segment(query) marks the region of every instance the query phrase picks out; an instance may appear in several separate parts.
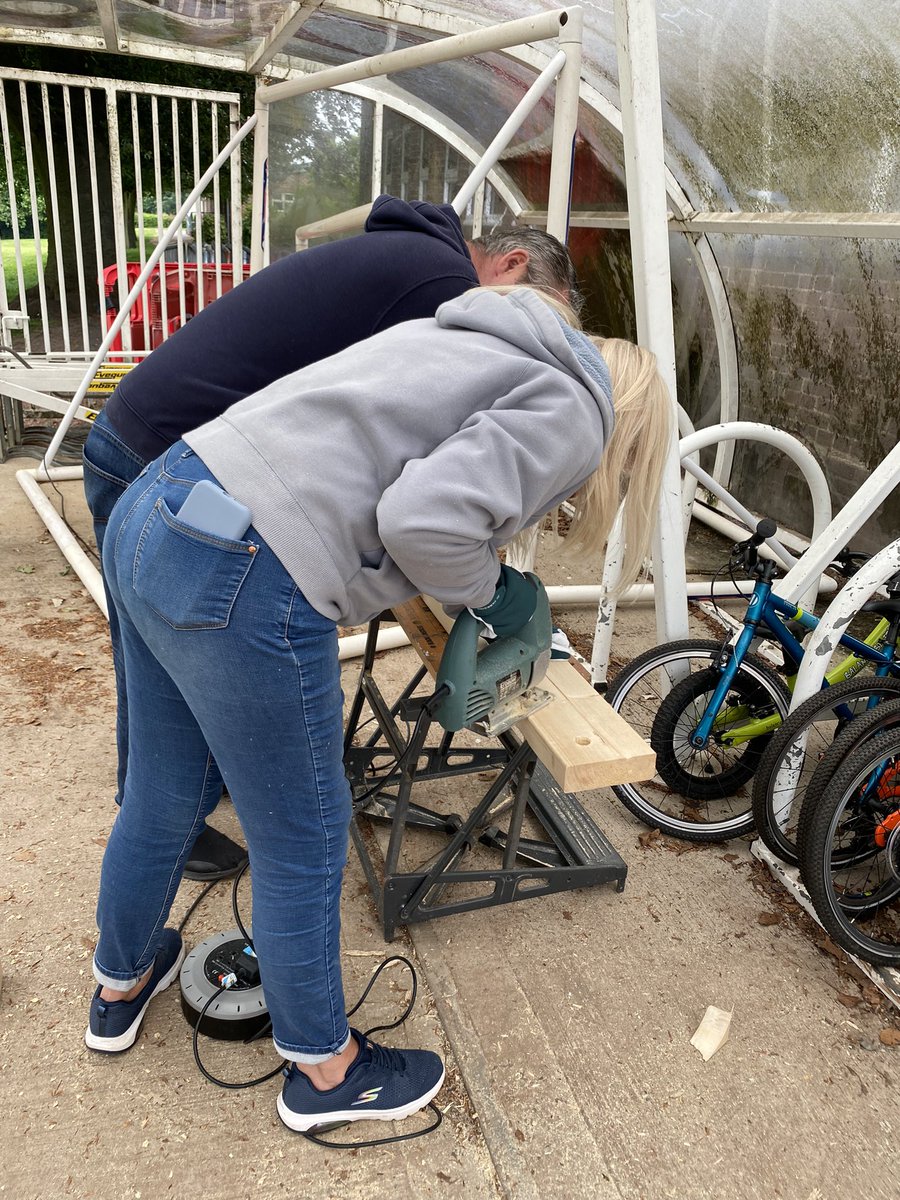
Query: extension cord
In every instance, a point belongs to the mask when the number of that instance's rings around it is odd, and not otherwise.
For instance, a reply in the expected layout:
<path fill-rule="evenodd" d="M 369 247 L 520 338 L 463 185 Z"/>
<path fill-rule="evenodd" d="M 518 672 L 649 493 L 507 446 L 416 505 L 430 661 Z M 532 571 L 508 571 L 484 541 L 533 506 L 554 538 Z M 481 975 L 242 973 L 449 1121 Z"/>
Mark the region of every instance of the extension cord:
<path fill-rule="evenodd" d="M 199 1031 L 206 1036 L 222 1040 L 246 1040 L 253 1037 L 269 1024 L 269 1016 L 261 983 L 257 958 L 246 937 L 236 928 L 212 936 L 199 944 L 186 956 L 180 972 L 181 1004 L 183 1013 L 190 1026 L 196 1027 L 199 1020 Z M 223 988 L 220 995 L 213 999 L 215 993 Z M 208 1003 L 210 1008 L 200 1017 Z"/>

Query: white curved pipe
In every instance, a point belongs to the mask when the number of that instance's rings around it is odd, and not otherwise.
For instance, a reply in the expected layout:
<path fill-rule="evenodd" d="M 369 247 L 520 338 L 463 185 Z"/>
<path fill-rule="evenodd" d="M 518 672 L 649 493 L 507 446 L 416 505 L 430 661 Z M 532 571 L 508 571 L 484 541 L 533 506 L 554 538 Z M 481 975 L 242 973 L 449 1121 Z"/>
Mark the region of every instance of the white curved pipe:
<path fill-rule="evenodd" d="M 376 650 L 386 650 L 401 647 L 409 644 L 409 640 L 402 627 L 398 626 L 379 630 L 376 643 Z M 363 655 L 368 634 L 352 634 L 339 638 L 339 661 Z"/>
<path fill-rule="evenodd" d="M 755 530 L 759 520 L 720 484 L 688 457 L 683 457 L 682 464 L 686 473 L 697 479 L 709 492 L 731 508 L 736 517 L 740 518 L 751 530 Z M 776 558 L 788 570 L 795 565 L 797 560 L 785 547 L 780 540 L 773 536 L 766 539 L 759 551 L 767 557 Z M 734 540 L 745 540 L 745 530 L 732 522 L 722 522 L 736 532 Z"/>
<path fill-rule="evenodd" d="M 71 530 L 44 494 L 36 478 L 37 469 L 24 469 L 16 472 L 17 480 L 66 559 L 72 567 L 103 614 L 108 619 L 107 603 L 100 573 L 82 549 Z M 52 473 L 54 479 L 80 477 L 81 468 L 61 468 Z"/>
<path fill-rule="evenodd" d="M 682 458 L 694 455 L 701 449 L 723 440 L 749 440 L 771 445 L 791 458 L 800 469 L 809 487 L 813 510 L 813 540 L 831 521 L 831 497 L 824 471 L 810 450 L 794 436 L 774 427 L 759 423 L 735 421 L 717 424 L 694 432 L 681 440 L 680 451 Z"/>
<path fill-rule="evenodd" d="M 837 647 L 841 633 L 864 604 L 884 582 L 900 569 L 900 539 L 889 544 L 875 555 L 854 574 L 831 603 L 808 639 L 792 697 L 791 711 L 821 688 L 833 651 Z"/>
<path fill-rule="evenodd" d="M 794 436 L 774 427 L 759 423 L 735 421 L 717 424 L 703 429 L 681 440 L 680 449 L 682 458 L 694 455 L 701 449 L 723 440 L 744 440 L 759 441 L 780 450 L 798 466 L 809 488 L 813 511 L 812 542 L 831 524 L 832 510 L 830 491 L 824 472 L 810 450 Z M 808 607 L 814 605 L 818 582 L 815 578 L 797 601 L 801 606 Z"/>

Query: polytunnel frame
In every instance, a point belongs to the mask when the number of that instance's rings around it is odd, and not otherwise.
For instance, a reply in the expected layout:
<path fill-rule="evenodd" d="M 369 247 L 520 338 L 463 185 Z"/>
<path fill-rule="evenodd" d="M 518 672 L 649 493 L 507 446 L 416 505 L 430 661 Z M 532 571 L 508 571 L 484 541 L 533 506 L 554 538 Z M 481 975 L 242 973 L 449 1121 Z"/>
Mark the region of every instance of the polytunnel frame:
<path fill-rule="evenodd" d="M 546 227 L 563 242 L 567 239 L 574 146 L 581 89 L 580 80 L 582 9 L 574 7 L 460 34 L 260 87 L 256 94 L 251 271 L 267 263 L 268 105 L 280 99 L 473 53 L 516 48 L 525 61 L 534 62 L 537 52 L 523 43 L 556 37 L 561 45 L 553 65 L 546 65 L 515 111 L 527 112 L 529 96 L 539 97 L 558 72 Z M 639 339 L 655 352 L 675 404 L 674 333 L 670 298 L 670 282 L 666 200 L 661 178 L 674 185 L 664 165 L 655 12 L 648 0 L 616 0 L 617 47 L 623 110 L 611 123 L 621 130 L 624 144 L 633 259 L 639 268 L 635 273 L 635 296 Z M 680 486 L 673 428 L 672 446 L 661 495 L 653 558 L 667 586 L 654 589 L 659 634 L 672 638 L 688 632 L 683 541 L 680 530 Z M 20 480 L 38 510 L 37 479 L 46 480 L 54 456 L 86 390 L 90 376 L 108 348 L 111 329 L 63 419 L 37 472 L 19 472 Z M 476 168 L 482 183 L 515 129 L 507 122 Z M 119 314 L 123 320 L 144 279 L 139 280 Z M 296 13 L 277 36 L 286 38 L 299 24 Z M 733 358 L 734 340 L 729 321 L 728 353 L 721 356 L 724 363 Z M 729 314 L 723 291 L 721 305 L 713 305 L 714 313 Z M 364 3 L 355 0 L 352 10 L 357 16 Z M 80 575 L 84 564 L 72 562 Z M 69 539 L 60 536 L 61 549 Z"/>
<path fill-rule="evenodd" d="M 162 236 L 91 361 L 37 469 L 17 471 L 17 479 L 45 525 L 101 610 L 108 616 L 106 597 L 98 569 L 91 563 L 66 524 L 40 490 L 40 482 L 81 478 L 81 468 L 52 468 L 53 460 L 73 419 L 82 411 L 81 405 L 90 384 L 141 291 L 182 222 L 217 171 L 251 129 L 255 129 L 251 270 L 258 270 L 267 263 L 268 105 L 278 100 L 350 81 L 490 50 L 498 50 L 532 39 L 558 39 L 561 48 L 538 76 L 468 178 L 453 202 L 462 211 L 487 177 L 500 154 L 529 111 L 556 79 L 557 83 L 548 216 L 548 224 L 563 243 L 566 239 L 573 155 L 578 113 L 581 62 L 582 10 L 576 7 L 510 22 L 332 68 L 258 89 L 256 110 L 203 175 Z M 341 656 L 349 656 L 349 645 Z"/>
<path fill-rule="evenodd" d="M 659 163 L 667 192 L 679 211 L 665 220 L 688 235 L 712 309 L 719 348 L 720 372 L 723 385 L 723 414 L 737 402 L 737 362 L 733 328 L 724 287 L 714 256 L 704 234 L 711 231 L 797 233 L 820 236 L 896 236 L 897 214 L 695 213 L 660 156 Z M 648 0 L 614 0 L 623 115 L 602 93 L 586 82 L 575 88 L 574 105 L 580 97 L 622 134 L 626 149 L 626 183 L 629 182 L 629 156 L 633 170 L 638 159 L 635 149 L 636 127 L 650 112 L 658 126 L 661 151 L 660 103 L 655 8 Z M 386 19 L 439 33 L 460 27 L 459 16 L 447 12 L 432 12 L 404 3 L 392 3 L 388 9 L 381 0 L 348 0 L 346 7 L 332 6 L 334 13 Z M 639 286 L 636 272 L 636 307 L 638 308 L 639 339 L 656 351 L 664 375 L 669 375 L 674 396 L 674 337 L 662 322 L 660 335 L 660 307 L 656 305 L 656 336 L 643 337 L 641 327 L 647 325 L 648 313 L 640 311 L 654 300 L 648 279 Z M 261 71 L 310 15 L 316 6 L 305 6 L 286 16 L 246 64 L 248 70 Z M 606 228 L 631 228 L 633 258 L 646 234 L 641 228 L 636 231 L 629 213 L 575 213 L 568 223 Z M 438 38 L 435 42 L 393 53 L 408 59 L 424 55 L 433 62 L 442 57 L 446 42 L 455 38 Z M 504 47 L 504 53 L 536 68 L 547 60 L 530 45 Z M 502 48 L 492 42 L 491 30 L 478 29 L 454 37 L 467 43 L 467 53 L 481 41 L 488 48 Z M 581 9 L 562 10 L 502 27 L 521 26 L 527 36 L 534 38 L 537 23 L 558 16 L 559 11 L 575 14 L 580 29 Z M 667 528 L 671 546 L 674 491 L 669 478 L 660 520 Z M 657 605 L 658 625 L 677 624 L 679 602 L 665 614 Z M 322 77 L 353 69 L 356 64 L 315 72 L 322 87 Z M 54 441 L 57 445 L 78 406 L 74 401 Z M 526 223 L 540 223 L 543 214 L 520 209 L 520 216 Z M 40 469 L 28 473 L 47 479 L 44 469 L 52 462 L 53 442 Z M 296 89 L 294 81 L 272 85 L 267 90 L 270 98 L 278 89 Z M 556 213 L 547 213 L 547 227 L 564 222 L 557 205 Z M 721 479 L 723 459 L 720 445 L 716 459 L 716 475 Z M 384 65 L 385 54 L 366 61 Z M 660 240 L 656 229 L 656 265 L 658 267 Z M 311 90 L 305 76 L 298 90 Z M 644 117 L 634 115 L 643 104 Z M 637 66 L 637 87 L 631 72 Z M 651 150 L 656 129 L 650 129 Z M 646 129 L 643 131 L 644 151 L 647 146 Z M 629 212 L 633 211 L 629 186 Z"/>

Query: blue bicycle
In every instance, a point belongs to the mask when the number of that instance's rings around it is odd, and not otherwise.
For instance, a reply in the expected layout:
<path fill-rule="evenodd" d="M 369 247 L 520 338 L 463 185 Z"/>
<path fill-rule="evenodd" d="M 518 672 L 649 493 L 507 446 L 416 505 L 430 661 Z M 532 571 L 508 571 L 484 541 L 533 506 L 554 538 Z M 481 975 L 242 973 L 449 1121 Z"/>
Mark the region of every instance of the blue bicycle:
<path fill-rule="evenodd" d="M 755 776 L 763 777 L 764 759 L 787 718 L 793 683 L 803 655 L 802 637 L 819 624 L 816 616 L 777 596 L 772 589 L 779 568 L 758 554 L 758 546 L 775 532 L 775 523 L 764 519 L 750 538 L 734 547 L 728 565 L 732 573 L 741 568 L 756 579 L 737 642 L 691 639 L 656 646 L 631 662 L 611 681 L 608 702 L 649 740 L 657 756 L 657 775 L 647 783 L 620 785 L 613 790 L 629 810 L 647 824 L 673 836 L 696 841 L 718 841 L 752 832 L 756 828 L 751 794 Z M 899 616 L 888 612 L 863 640 L 844 633 L 839 642 L 849 653 L 825 675 L 831 734 L 820 731 L 827 738 L 887 695 L 900 694 L 900 655 L 897 648 Z M 762 637 L 780 646 L 784 665 L 776 671 L 752 653 L 753 642 Z M 875 674 L 859 675 L 868 662 Z M 810 767 L 817 751 L 810 749 Z M 878 602 L 865 607 L 878 611 Z"/>

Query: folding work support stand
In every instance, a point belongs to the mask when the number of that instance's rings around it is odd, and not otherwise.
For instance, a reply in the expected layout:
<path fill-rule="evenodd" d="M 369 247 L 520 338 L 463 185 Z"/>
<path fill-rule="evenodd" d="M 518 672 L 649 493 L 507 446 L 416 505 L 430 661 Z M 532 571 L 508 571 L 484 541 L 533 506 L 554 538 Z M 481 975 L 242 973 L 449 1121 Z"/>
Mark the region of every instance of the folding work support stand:
<path fill-rule="evenodd" d="M 379 909 L 385 940 L 392 941 L 398 925 L 611 881 L 622 891 L 628 867 L 574 796 L 563 791 L 537 759 L 530 745 L 510 732 L 499 735 L 499 748 L 453 747 L 453 734 L 442 732 L 438 746 L 425 746 L 433 722 L 424 704 L 429 697 L 413 695 L 427 673 L 420 667 L 395 704 L 389 706 L 372 676 L 380 617 L 370 622 L 362 669 L 345 736 L 345 766 L 355 800 L 351 835 Z M 498 771 L 467 817 L 454 813 L 444 814 L 412 802 L 413 785 L 446 778 Z M 435 831 L 449 838 L 443 850 L 411 871 L 399 869 L 405 831 L 411 827 Z M 461 859 L 476 843 L 502 853 L 501 865 L 493 869 L 462 870 Z M 376 867 L 369 819 L 388 821 L 390 833 L 381 873 Z M 362 745 L 354 745 L 366 701 L 376 722 L 377 729 Z M 550 840 L 540 841 L 521 836 L 526 813 L 541 825 Z M 480 894 L 458 899 L 444 898 L 449 886 L 481 884 Z M 495 823 L 508 813 L 506 830 Z"/>

